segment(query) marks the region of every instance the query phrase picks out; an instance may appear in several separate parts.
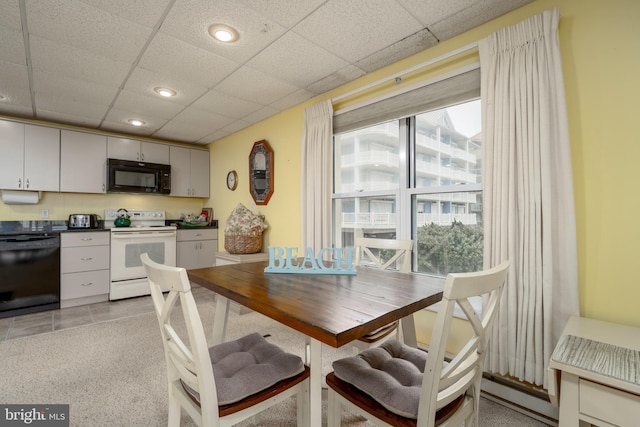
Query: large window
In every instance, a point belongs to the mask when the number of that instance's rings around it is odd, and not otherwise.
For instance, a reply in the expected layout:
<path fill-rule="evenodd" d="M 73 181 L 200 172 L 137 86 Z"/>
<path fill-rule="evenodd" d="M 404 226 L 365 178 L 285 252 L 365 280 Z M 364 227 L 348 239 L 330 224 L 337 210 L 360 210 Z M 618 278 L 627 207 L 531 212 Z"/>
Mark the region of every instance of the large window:
<path fill-rule="evenodd" d="M 444 276 L 450 272 L 476 271 L 482 268 L 483 239 L 482 220 L 480 102 L 475 99 L 449 106 L 336 134 L 334 138 L 334 242 L 337 247 L 351 247 L 356 236 L 383 238 L 413 239 L 414 243 L 412 271 Z"/>

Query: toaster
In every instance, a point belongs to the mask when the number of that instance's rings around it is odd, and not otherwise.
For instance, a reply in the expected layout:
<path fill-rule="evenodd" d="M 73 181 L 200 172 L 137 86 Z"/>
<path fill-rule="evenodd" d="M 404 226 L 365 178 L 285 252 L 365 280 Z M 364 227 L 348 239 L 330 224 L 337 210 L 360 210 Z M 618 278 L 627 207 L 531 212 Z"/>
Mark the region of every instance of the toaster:
<path fill-rule="evenodd" d="M 69 217 L 69 228 L 76 229 L 78 228 L 83 229 L 92 229 L 98 227 L 98 216 L 95 214 L 71 214 Z"/>

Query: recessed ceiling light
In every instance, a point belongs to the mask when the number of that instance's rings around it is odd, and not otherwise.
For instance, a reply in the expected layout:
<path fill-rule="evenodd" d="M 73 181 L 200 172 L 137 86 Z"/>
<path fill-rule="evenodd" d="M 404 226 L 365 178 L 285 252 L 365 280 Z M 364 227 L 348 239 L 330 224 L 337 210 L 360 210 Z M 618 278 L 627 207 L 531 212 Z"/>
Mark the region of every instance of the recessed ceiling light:
<path fill-rule="evenodd" d="M 129 119 L 128 121 L 131 125 L 136 126 L 141 126 L 145 124 L 145 122 L 137 119 Z"/>
<path fill-rule="evenodd" d="M 234 42 L 238 40 L 239 36 L 238 32 L 234 29 L 226 25 L 220 24 L 212 24 L 209 28 L 209 34 L 214 38 L 219 41 L 226 42 Z"/>
<path fill-rule="evenodd" d="M 158 87 L 154 88 L 155 92 L 164 97 L 171 97 L 176 95 L 176 91 L 172 89 L 163 87 Z"/>
<path fill-rule="evenodd" d="M 9 100 L 7 99 L 9 98 L 4 95 L 0 94 L 0 101 L 2 101 Z"/>

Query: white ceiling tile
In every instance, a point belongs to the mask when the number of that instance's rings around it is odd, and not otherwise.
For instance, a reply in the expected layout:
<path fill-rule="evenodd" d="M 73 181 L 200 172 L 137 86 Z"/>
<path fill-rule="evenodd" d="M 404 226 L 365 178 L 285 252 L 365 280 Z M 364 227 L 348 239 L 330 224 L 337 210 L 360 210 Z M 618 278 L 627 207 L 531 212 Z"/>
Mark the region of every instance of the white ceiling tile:
<path fill-rule="evenodd" d="M 119 122 L 103 121 L 101 125 L 100 124 L 100 129 L 107 131 L 131 135 L 151 136 L 160 126 L 167 122 L 149 124 L 149 122 L 145 122 L 145 126 L 138 126 L 140 127 L 133 126 L 125 122 Z"/>
<path fill-rule="evenodd" d="M 272 107 L 279 111 L 283 111 L 293 107 L 306 101 L 314 97 L 316 94 L 303 89 L 301 89 L 287 96 L 276 101 L 270 105 Z"/>
<path fill-rule="evenodd" d="M 2 26 L 0 26 L 0 39 L 2 42 L 2 49 L 0 49 L 0 60 L 22 65 L 26 65 L 26 60 L 23 35 L 20 30 Z"/>
<path fill-rule="evenodd" d="M 35 92 L 35 104 L 38 116 L 41 111 L 54 111 L 73 116 L 91 119 L 92 120 L 101 120 L 107 112 L 108 105 L 79 100 L 75 100 L 65 96 L 57 94 Z"/>
<path fill-rule="evenodd" d="M 247 121 L 240 119 L 242 120 L 238 120 L 227 126 L 221 130 L 226 131 L 230 134 L 234 133 L 246 128 L 252 124 L 251 122 Z"/>
<path fill-rule="evenodd" d="M 262 105 L 252 102 L 243 100 L 236 97 L 215 91 L 210 91 L 202 97 L 192 104 L 193 107 L 216 114 L 235 119 L 238 119 L 246 116 L 262 108 Z"/>
<path fill-rule="evenodd" d="M 437 23 L 433 24 L 430 28 L 435 35 L 441 40 L 447 39 L 476 27 L 488 21 L 496 18 L 508 12 L 529 2 L 528 0 L 512 0 L 508 2 L 501 0 L 483 0 L 472 2 L 471 6 Z"/>
<path fill-rule="evenodd" d="M 91 118 L 83 116 L 78 116 L 71 114 L 63 113 L 58 110 L 54 111 L 50 111 L 42 109 L 38 109 L 37 117 L 38 119 L 53 122 L 62 123 L 89 128 L 96 129 L 100 123 L 100 119 Z"/>
<path fill-rule="evenodd" d="M 82 0 L 83 2 L 127 20 L 135 22 L 146 27 L 153 28 L 158 22 L 167 7 L 172 2 L 169 0 L 138 0 L 134 1 L 128 0 Z"/>
<path fill-rule="evenodd" d="M 289 82 L 299 87 L 305 87 L 346 66 L 348 63 L 320 47 L 290 31 L 246 63 L 246 65 L 270 75 Z"/>
<path fill-rule="evenodd" d="M 151 34 L 151 30 L 128 20 L 123 19 L 89 5 L 78 0 L 49 0 L 47 1 L 33 1 L 27 2 L 28 23 L 30 34 L 49 39 L 54 41 L 98 54 L 119 61 L 125 61 L 130 62 L 136 59 L 140 51 Z M 67 24 L 73 21 L 73 25 Z"/>
<path fill-rule="evenodd" d="M 33 86 L 36 93 L 45 94 L 56 97 L 67 98 L 70 100 L 108 105 L 112 102 L 119 90 L 117 86 L 108 86 L 75 78 L 60 74 L 56 74 L 40 71 L 33 71 Z"/>
<path fill-rule="evenodd" d="M 189 105 L 197 99 L 207 92 L 207 88 L 196 84 L 189 79 L 185 78 L 178 74 L 169 74 L 165 75 L 145 69 L 137 67 L 129 77 L 125 86 L 125 90 L 152 97 L 159 96 L 153 89 L 157 87 L 163 87 L 172 89 L 176 91 L 176 96 L 170 98 L 171 102 L 185 106 Z"/>
<path fill-rule="evenodd" d="M 449 0 L 445 1 L 439 0 L 395 0 L 404 7 L 425 26 L 429 26 L 457 13 L 475 3 L 479 3 L 478 0 Z"/>
<path fill-rule="evenodd" d="M 169 119 L 157 116 L 154 112 L 150 110 L 144 113 L 136 112 L 115 108 L 111 108 L 108 113 L 103 123 L 103 126 L 116 126 L 114 125 L 122 126 L 122 130 L 130 129 L 132 132 L 150 134 L 159 129 L 167 123 Z M 128 123 L 129 120 L 134 118 L 141 120 L 145 122 L 144 126 L 136 127 Z"/>
<path fill-rule="evenodd" d="M 272 107 L 266 106 L 242 119 L 253 123 L 262 121 L 280 112 L 282 110 L 278 110 Z"/>
<path fill-rule="evenodd" d="M 218 130 L 202 138 L 197 141 L 194 142 L 202 145 L 206 145 L 217 140 L 227 136 L 231 134 L 231 132 L 223 130 Z"/>
<path fill-rule="evenodd" d="M 196 126 L 191 123 L 186 123 L 175 120 L 173 120 L 168 123 L 158 131 L 153 134 L 154 137 L 175 140 L 177 139 L 190 142 L 196 141 L 204 137 L 213 131 L 203 126 Z"/>
<path fill-rule="evenodd" d="M 33 111 L 31 107 L 26 107 L 9 103 L 5 101 L 0 101 L 0 114 L 10 116 L 22 118 L 33 118 Z"/>
<path fill-rule="evenodd" d="M 9 62 L 0 61 L 0 93 L 7 98 L 0 102 L 0 111 L 8 111 L 4 108 L 29 108 L 31 113 L 33 112 L 31 109 L 31 101 L 27 67 Z"/>
<path fill-rule="evenodd" d="M 438 42 L 428 30 L 422 30 L 404 39 L 361 60 L 356 62 L 357 66 L 361 69 L 367 72 L 372 72 L 388 65 L 392 64 L 431 47 L 436 45 Z"/>
<path fill-rule="evenodd" d="M 321 94 L 347 83 L 366 74 L 363 70 L 353 65 L 350 65 L 332 74 L 327 76 L 306 89 L 316 94 Z"/>
<path fill-rule="evenodd" d="M 217 91 L 246 100 L 254 102 L 263 105 L 268 105 L 295 92 L 298 88 L 283 81 L 247 67 L 242 67 L 215 88 Z M 255 87 L 262 88 L 256 92 Z M 251 85 L 246 83 L 251 81 Z"/>
<path fill-rule="evenodd" d="M 21 30 L 22 28 L 19 5 L 18 0 L 4 0 L 0 2 L 0 26 L 2 26 L 22 31 Z"/>
<path fill-rule="evenodd" d="M 311 15 L 295 27 L 294 31 L 299 34 L 350 62 L 357 61 L 368 56 L 377 51 L 422 29 L 421 24 L 393 0 L 366 0 L 354 1 L 330 0 Z"/>
<path fill-rule="evenodd" d="M 193 107 L 188 107 L 177 115 L 174 120 L 186 123 L 190 123 L 205 128 L 211 129 L 210 132 L 224 127 L 234 121 L 234 119 L 215 114 Z"/>
<path fill-rule="evenodd" d="M 139 62 L 141 68 L 166 76 L 180 76 L 182 80 L 187 80 L 198 86 L 210 88 L 223 79 L 238 68 L 239 64 L 180 40 L 165 34 L 158 33 Z"/>
<path fill-rule="evenodd" d="M 177 0 L 161 29 L 162 32 L 169 34 L 179 39 L 242 64 L 283 34 L 285 29 L 273 21 L 234 1 L 216 0 Z M 213 40 L 208 33 L 209 26 L 216 23 L 220 23 L 232 26 L 239 32 L 239 40 L 231 44 L 226 44 Z"/>
<path fill-rule="evenodd" d="M 63 45 L 59 43 L 33 36 L 30 40 L 33 70 L 56 73 L 70 77 L 103 84 L 120 86 L 130 67 L 126 62 L 113 61 L 103 56 L 87 51 Z"/>
<path fill-rule="evenodd" d="M 113 108 L 138 114 L 143 114 L 151 112 L 154 117 L 158 117 L 164 119 L 170 119 L 176 116 L 184 107 L 176 103 L 171 102 L 171 100 L 158 97 L 152 97 L 143 95 L 125 90 L 121 90 L 113 106 Z"/>
<path fill-rule="evenodd" d="M 299 0 L 286 2 L 282 1 L 264 0 L 239 0 L 246 6 L 272 19 L 272 20 L 285 27 L 289 27 L 293 26 L 323 4 L 327 0 Z"/>

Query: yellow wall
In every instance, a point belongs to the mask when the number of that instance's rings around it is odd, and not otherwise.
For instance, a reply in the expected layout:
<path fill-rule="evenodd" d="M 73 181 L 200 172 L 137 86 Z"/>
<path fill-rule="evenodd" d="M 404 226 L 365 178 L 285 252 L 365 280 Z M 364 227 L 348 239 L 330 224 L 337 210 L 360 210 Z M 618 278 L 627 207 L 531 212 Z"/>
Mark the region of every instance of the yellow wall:
<path fill-rule="evenodd" d="M 343 93 L 478 40 L 503 27 L 508 26 L 548 9 L 559 7 L 561 12 L 560 33 L 572 151 L 578 239 L 580 306 L 583 316 L 639 326 L 640 317 L 637 305 L 640 300 L 640 288 L 634 268 L 636 249 L 640 239 L 636 218 L 640 203 L 635 185 L 635 165 L 640 157 L 640 139 L 637 128 L 640 87 L 636 79 L 640 74 L 640 32 L 637 21 L 640 14 L 640 2 L 633 0 L 538 0 L 533 3 L 423 52 L 344 86 L 210 145 L 212 170 L 212 205 L 223 227 L 229 213 L 240 201 L 250 208 L 252 200 L 247 189 L 248 157 L 253 141 L 267 139 L 275 151 L 275 193 L 267 206 L 258 206 L 256 210 L 265 214 L 270 226 L 264 245 L 299 246 L 301 242 L 300 221 L 300 191 L 299 186 L 303 109 L 317 102 Z M 234 193 L 225 188 L 225 176 L 230 169 L 237 169 L 241 183 Z"/>

